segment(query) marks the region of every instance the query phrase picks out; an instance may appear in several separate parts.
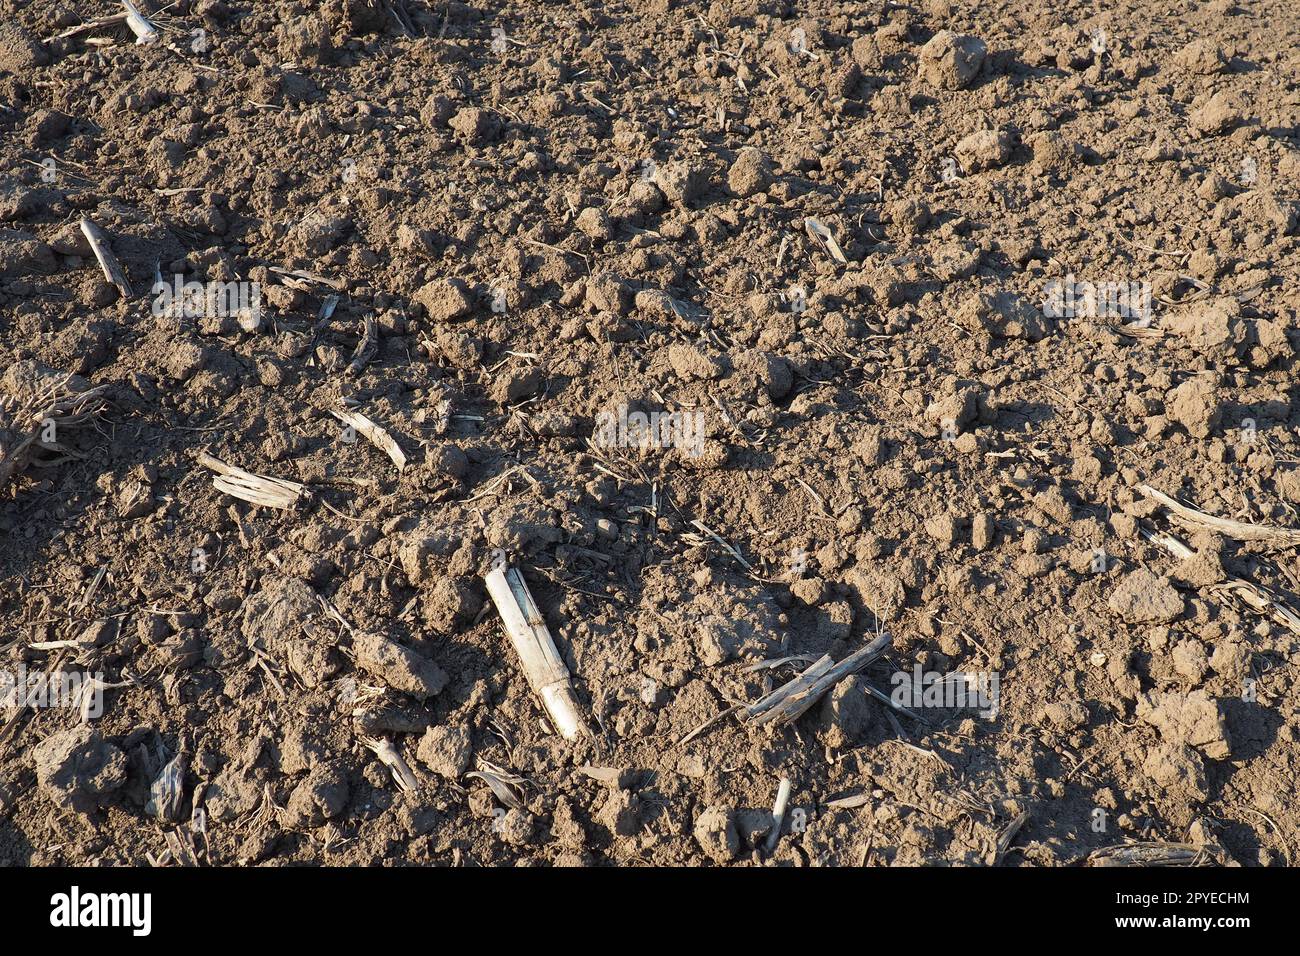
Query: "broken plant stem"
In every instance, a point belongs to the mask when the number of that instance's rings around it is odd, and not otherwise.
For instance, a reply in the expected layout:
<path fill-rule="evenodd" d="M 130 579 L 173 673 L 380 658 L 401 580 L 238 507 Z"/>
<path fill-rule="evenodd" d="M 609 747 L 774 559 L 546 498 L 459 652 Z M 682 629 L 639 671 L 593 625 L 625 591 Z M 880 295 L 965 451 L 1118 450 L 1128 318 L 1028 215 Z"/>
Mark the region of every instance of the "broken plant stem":
<path fill-rule="evenodd" d="M 158 41 L 160 34 L 156 26 L 140 12 L 131 0 L 122 0 L 127 24 L 135 35 L 137 45 L 149 45 Z"/>
<path fill-rule="evenodd" d="M 401 791 L 408 792 L 416 790 L 419 784 L 408 764 L 389 740 L 382 738 L 361 738 L 361 742 L 376 754 L 379 759 L 389 770 L 395 782 Z"/>
<path fill-rule="evenodd" d="M 769 853 L 774 851 L 779 841 L 793 785 L 788 777 L 782 777 L 779 784 L 773 810 L 773 825 L 765 844 L 765 850 Z"/>
<path fill-rule="evenodd" d="M 886 651 L 892 644 L 892 636 L 885 631 L 868 644 L 835 665 L 829 656 L 824 656 L 791 681 L 761 699 L 747 709 L 747 720 L 753 724 L 784 724 L 792 722 L 809 709 L 823 694 L 845 677 L 865 667 Z"/>
<path fill-rule="evenodd" d="M 107 281 L 116 287 L 123 300 L 130 300 L 134 294 L 124 270 L 110 247 L 106 234 L 92 220 L 83 217 L 80 221 L 80 228 L 95 256 Z"/>
<path fill-rule="evenodd" d="M 577 701 L 568 670 L 557 648 L 520 572 L 516 568 L 497 569 L 486 575 L 485 582 L 521 662 L 525 675 L 534 691 L 538 695 L 557 730 L 567 740 L 573 740 L 589 732 L 580 715 Z"/>

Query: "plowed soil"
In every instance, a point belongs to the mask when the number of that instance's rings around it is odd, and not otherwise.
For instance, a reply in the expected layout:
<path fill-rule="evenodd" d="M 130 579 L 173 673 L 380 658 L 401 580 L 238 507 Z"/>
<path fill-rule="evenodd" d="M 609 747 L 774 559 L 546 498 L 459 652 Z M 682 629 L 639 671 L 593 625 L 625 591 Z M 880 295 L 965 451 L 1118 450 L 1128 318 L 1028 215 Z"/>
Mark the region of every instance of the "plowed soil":
<path fill-rule="evenodd" d="M 0 447 L 38 426 L 17 410 L 42 383 L 106 387 L 96 412 L 30 449 L 0 492 L 0 673 L 101 675 L 103 714 L 0 698 L 0 861 L 17 865 L 1077 865 L 1162 859 L 1255 866 L 1296 862 L 1300 651 L 1300 560 L 1300 418 L 1296 377 L 1300 188 L 1300 9 L 1292 2 L 851 2 L 762 0 L 484 3 L 361 0 L 141 3 L 160 36 L 140 45 L 123 21 L 76 29 L 122 9 L 109 1 L 0 0 L 0 396 Z M 521 570 L 570 669 L 590 734 L 568 743 L 551 729 L 482 584 L 494 562 Z M 839 660 L 885 631 L 892 649 L 785 727 L 753 726 L 725 712 L 780 686 L 822 655 Z M 216 487 L 199 454 L 304 488 L 289 509 L 255 505 Z M 251 314 L 166 307 L 174 283 L 242 283 L 259 297 Z M 896 695 L 914 673 L 994 681 L 996 706 Z M 107 281 L 78 223 L 95 222 L 128 275 L 130 296 Z M 331 412 L 362 413 L 401 447 L 405 468 Z M 1188 524 L 1145 488 L 1235 525 Z M 417 785 L 405 789 L 368 743 L 394 747 Z M 793 787 L 779 835 L 771 811 L 782 777 Z"/>

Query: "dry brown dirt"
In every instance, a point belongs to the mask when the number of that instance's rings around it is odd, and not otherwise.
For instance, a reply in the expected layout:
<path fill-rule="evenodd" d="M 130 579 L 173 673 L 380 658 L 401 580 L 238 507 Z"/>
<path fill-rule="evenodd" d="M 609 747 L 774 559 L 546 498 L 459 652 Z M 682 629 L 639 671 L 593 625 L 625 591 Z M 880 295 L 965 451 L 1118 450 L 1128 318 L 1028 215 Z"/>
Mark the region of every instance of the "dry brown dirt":
<path fill-rule="evenodd" d="M 75 28 L 122 9 L 110 1 L 0 0 L 0 447 L 32 432 L 41 383 L 104 388 L 104 403 L 0 467 L 0 673 L 103 677 L 102 716 L 14 695 L 0 702 L 0 861 L 8 864 L 1063 865 L 1138 860 L 1277 865 L 1297 860 L 1297 682 L 1300 569 L 1293 537 L 1190 527 L 1139 488 L 1145 484 L 1215 517 L 1285 530 L 1300 527 L 1296 380 L 1300 85 L 1300 12 L 1291 0 L 1187 2 L 524 2 L 143 2 L 161 37 L 141 45 L 123 23 Z M 481 581 L 495 561 L 521 569 L 571 670 L 591 736 L 566 743 L 546 723 Z M 893 647 L 786 728 L 752 727 L 731 716 L 680 743 L 709 719 L 781 685 L 822 654 L 840 660 L 885 630 Z M 305 487 L 289 510 L 255 506 L 216 487 L 198 454 Z M 913 672 L 997 680 L 995 708 L 924 696 L 896 712 L 887 701 Z M 257 312 L 167 308 L 158 280 L 256 285 Z M 132 296 L 107 283 L 78 225 L 96 222 L 126 271 Z M 330 413 L 364 413 L 399 444 L 405 469 Z M 366 741 L 388 741 L 417 784 L 405 792 Z M 769 850 L 773 803 L 782 777 L 793 787 L 783 829 Z M 1085 283 L 1122 285 L 1117 310 L 1084 299 Z M 1192 550 L 1181 560 L 1143 534 L 1167 531 Z M 1075 308 L 1055 308 L 1051 288 L 1074 281 Z"/>

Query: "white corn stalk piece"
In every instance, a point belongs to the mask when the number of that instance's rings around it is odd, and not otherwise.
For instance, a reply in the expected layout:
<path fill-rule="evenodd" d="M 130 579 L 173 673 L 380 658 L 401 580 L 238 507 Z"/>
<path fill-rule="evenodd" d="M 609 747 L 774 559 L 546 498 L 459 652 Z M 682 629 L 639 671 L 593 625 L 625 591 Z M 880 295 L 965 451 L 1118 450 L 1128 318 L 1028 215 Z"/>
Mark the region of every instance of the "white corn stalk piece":
<path fill-rule="evenodd" d="M 485 578 L 486 586 L 507 630 L 531 687 L 540 698 L 556 729 L 567 740 L 573 740 L 589 732 L 580 715 L 577 700 L 568 670 L 558 650 L 522 576 L 516 568 L 492 570 Z"/>
<path fill-rule="evenodd" d="M 387 455 L 400 471 L 406 467 L 408 458 L 398 444 L 384 428 L 361 413 L 350 411 L 338 411 L 330 409 L 330 414 L 338 420 L 351 427 Z"/>
<path fill-rule="evenodd" d="M 773 811 L 773 822 L 772 829 L 767 838 L 765 848 L 770 854 L 774 849 L 779 841 L 792 789 L 792 784 L 789 778 L 783 777 L 780 781 Z"/>
<path fill-rule="evenodd" d="M 212 481 L 216 489 L 253 504 L 287 510 L 293 508 L 306 486 L 299 483 L 276 478 L 257 475 L 226 463 L 206 453 L 199 453 L 197 462 L 219 474 Z"/>
<path fill-rule="evenodd" d="M 80 221 L 80 228 L 92 250 L 108 282 L 114 285 L 123 299 L 131 299 L 134 294 L 122 266 L 110 248 L 106 234 L 91 220 L 83 217 Z"/>
<path fill-rule="evenodd" d="M 122 5 L 125 10 L 126 22 L 136 37 L 136 45 L 148 45 L 159 41 L 160 34 L 155 25 L 143 15 L 137 7 L 129 0 L 122 0 Z"/>

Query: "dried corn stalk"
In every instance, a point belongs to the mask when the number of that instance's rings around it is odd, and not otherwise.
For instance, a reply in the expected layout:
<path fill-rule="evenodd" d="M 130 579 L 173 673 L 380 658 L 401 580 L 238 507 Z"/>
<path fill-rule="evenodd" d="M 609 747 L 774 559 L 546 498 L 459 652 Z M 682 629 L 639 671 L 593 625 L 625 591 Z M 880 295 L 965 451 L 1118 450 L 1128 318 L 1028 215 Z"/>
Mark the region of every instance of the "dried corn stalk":
<path fill-rule="evenodd" d="M 835 260 L 842 264 L 847 264 L 847 259 L 829 227 L 815 217 L 807 217 L 804 221 L 805 229 L 810 238 L 822 245 Z"/>
<path fill-rule="evenodd" d="M 1099 867 L 1134 866 L 1195 866 L 1224 865 L 1228 862 L 1220 852 L 1212 847 L 1187 844 L 1150 842 L 1117 845 L 1098 849 L 1087 856 L 1088 865 Z"/>
<path fill-rule="evenodd" d="M 134 294 L 125 272 L 110 246 L 106 234 L 88 218 L 81 218 L 80 228 L 95 256 L 107 281 L 114 285 L 123 299 L 131 299 Z"/>
<path fill-rule="evenodd" d="M 287 510 L 294 507 L 306 487 L 302 484 L 277 478 L 261 476 L 228 464 L 202 451 L 198 456 L 198 463 L 219 474 L 213 480 L 214 487 L 218 490 L 256 505 Z"/>
<path fill-rule="evenodd" d="M 1184 525 L 1212 531 L 1238 541 L 1261 541 L 1284 547 L 1300 545 L 1300 530 L 1287 529 L 1246 523 L 1218 517 L 1184 505 L 1167 495 L 1146 484 L 1142 484 L 1137 487 L 1144 495 L 1154 500 L 1166 508 Z"/>
<path fill-rule="evenodd" d="M 359 433 L 388 456 L 400 471 L 406 467 L 407 457 L 398 444 L 385 429 L 364 415 L 357 412 L 330 410 L 330 414 Z"/>
<path fill-rule="evenodd" d="M 137 7 L 129 0 L 122 0 L 127 24 L 135 35 L 137 45 L 148 45 L 157 42 L 160 36 L 159 31 L 153 23 L 143 15 Z"/>
<path fill-rule="evenodd" d="M 774 850 L 779 842 L 792 789 L 792 781 L 787 777 L 782 777 L 779 783 L 778 790 L 773 809 L 773 825 L 765 843 L 765 849 L 769 854 Z"/>
<path fill-rule="evenodd" d="M 395 782 L 402 791 L 408 792 L 416 790 L 419 785 L 418 781 L 408 764 L 390 741 L 383 738 L 362 738 L 362 743 L 376 754 L 379 759 L 389 770 Z"/>
<path fill-rule="evenodd" d="M 1232 604 L 1234 600 L 1262 616 L 1268 617 L 1300 637 L 1300 617 L 1285 602 L 1280 596 L 1263 586 L 1243 578 L 1229 577 L 1224 582 L 1208 587 L 1210 592 Z M 1155 533 L 1143 527 L 1140 532 L 1146 539 L 1163 548 L 1179 560 L 1185 560 L 1196 554 L 1190 547 L 1173 535 L 1165 532 Z"/>
<path fill-rule="evenodd" d="M 892 636 L 886 632 L 881 634 L 867 645 L 835 664 L 829 656 L 823 656 L 798 676 L 746 708 L 746 721 L 758 725 L 772 723 L 779 725 L 792 722 L 805 712 L 825 693 L 841 680 L 866 666 L 888 650 L 892 643 Z"/>
<path fill-rule="evenodd" d="M 30 465 L 54 464 L 35 457 L 38 449 L 59 453 L 65 457 L 80 457 L 53 437 L 61 429 L 79 426 L 90 420 L 101 405 L 108 386 L 77 389 L 75 383 L 83 380 L 71 375 L 49 378 L 35 393 L 25 397 L 0 395 L 0 489 L 4 488 Z"/>
<path fill-rule="evenodd" d="M 485 578 L 486 585 L 520 659 L 525 675 L 534 691 L 538 695 L 558 732 L 567 740 L 573 740 L 588 731 L 580 715 L 576 696 L 566 667 L 521 574 L 514 568 L 492 570 Z"/>

